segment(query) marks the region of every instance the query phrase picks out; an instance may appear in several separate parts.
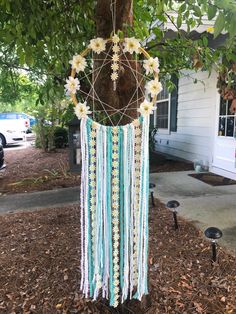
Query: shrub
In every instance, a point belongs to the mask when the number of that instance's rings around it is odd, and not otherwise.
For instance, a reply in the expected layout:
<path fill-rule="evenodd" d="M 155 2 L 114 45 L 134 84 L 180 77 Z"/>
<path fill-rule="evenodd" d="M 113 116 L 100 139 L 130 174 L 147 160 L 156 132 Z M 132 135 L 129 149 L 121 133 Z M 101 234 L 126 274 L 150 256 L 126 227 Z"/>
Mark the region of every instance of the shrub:
<path fill-rule="evenodd" d="M 68 143 L 68 131 L 67 129 L 63 127 L 57 126 L 54 130 L 54 144 L 56 148 L 61 148 L 65 147 Z"/>

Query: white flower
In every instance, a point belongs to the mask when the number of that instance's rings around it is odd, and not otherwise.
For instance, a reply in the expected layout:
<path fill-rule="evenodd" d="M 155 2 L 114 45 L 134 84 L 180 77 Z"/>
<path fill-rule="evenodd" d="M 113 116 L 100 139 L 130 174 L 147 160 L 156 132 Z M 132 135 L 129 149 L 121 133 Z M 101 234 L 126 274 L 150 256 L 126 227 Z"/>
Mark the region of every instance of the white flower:
<path fill-rule="evenodd" d="M 114 62 L 111 67 L 113 71 L 117 71 L 119 68 L 119 64 L 115 62 Z"/>
<path fill-rule="evenodd" d="M 129 52 L 131 54 L 136 53 L 140 53 L 139 49 L 141 46 L 139 40 L 133 37 L 129 38 L 125 38 L 124 41 L 125 41 L 124 44 L 124 52 Z"/>
<path fill-rule="evenodd" d="M 150 72 L 151 75 L 153 72 L 159 73 L 159 59 L 157 57 L 155 58 L 150 57 L 150 58 L 144 61 L 144 65 L 143 66 L 146 71 L 147 76 Z"/>
<path fill-rule="evenodd" d="M 72 65 L 72 69 L 75 69 L 77 73 L 81 71 L 84 71 L 86 66 L 87 66 L 87 63 L 85 58 L 80 55 L 76 55 L 72 57 L 74 58 L 68 62 Z"/>
<path fill-rule="evenodd" d="M 120 51 L 120 47 L 118 45 L 114 45 L 112 49 L 112 50 L 114 53 L 118 53 Z"/>
<path fill-rule="evenodd" d="M 146 116 L 152 114 L 154 109 L 156 108 L 154 107 L 152 102 L 150 102 L 145 99 L 141 104 L 139 109 L 137 110 L 144 116 Z"/>
<path fill-rule="evenodd" d="M 88 47 L 93 50 L 93 52 L 97 53 L 98 54 L 99 54 L 104 51 L 105 51 L 106 47 L 106 40 L 105 40 L 102 38 L 99 37 L 91 40 L 90 39 L 90 43 Z"/>
<path fill-rule="evenodd" d="M 159 79 L 156 79 L 149 81 L 146 86 L 146 88 L 149 95 L 150 93 L 152 97 L 156 96 L 161 92 L 163 88 L 162 89 L 162 84 L 157 80 Z"/>
<path fill-rule="evenodd" d="M 120 39 L 118 35 L 116 33 L 113 37 L 112 35 L 112 42 L 115 44 L 119 43 Z"/>
<path fill-rule="evenodd" d="M 115 301 L 113 305 L 114 309 L 115 308 L 119 305 L 118 301 Z"/>
<path fill-rule="evenodd" d="M 114 53 L 112 57 L 112 60 L 115 62 L 119 61 L 119 55 L 116 53 Z"/>
<path fill-rule="evenodd" d="M 78 103 L 75 108 L 74 111 L 75 109 L 75 113 L 79 120 L 80 119 L 81 119 L 85 117 L 89 114 L 91 114 L 91 111 L 88 110 L 90 109 L 89 106 L 86 106 L 86 102 L 83 103 Z"/>
<path fill-rule="evenodd" d="M 136 120 L 133 120 L 132 124 L 136 127 L 139 127 L 140 125 L 140 121 L 138 119 L 134 119 Z"/>
<path fill-rule="evenodd" d="M 80 89 L 80 84 L 78 78 L 74 78 L 71 76 L 67 79 L 66 80 L 66 84 L 64 85 L 66 90 L 66 94 L 76 94 L 76 91 Z"/>
<path fill-rule="evenodd" d="M 113 72 L 111 75 L 111 77 L 112 81 L 113 81 L 117 80 L 118 76 L 118 73 L 117 72 Z"/>

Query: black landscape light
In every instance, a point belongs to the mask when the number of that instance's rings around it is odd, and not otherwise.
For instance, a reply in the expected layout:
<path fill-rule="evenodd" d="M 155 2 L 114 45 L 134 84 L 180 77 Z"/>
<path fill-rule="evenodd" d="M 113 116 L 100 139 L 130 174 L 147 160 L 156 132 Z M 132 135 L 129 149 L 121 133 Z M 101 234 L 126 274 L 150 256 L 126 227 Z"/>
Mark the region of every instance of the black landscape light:
<path fill-rule="evenodd" d="M 153 183 L 149 183 L 149 187 L 151 198 L 152 206 L 154 207 L 155 206 L 154 197 L 154 188 L 157 186 Z"/>
<path fill-rule="evenodd" d="M 178 206 L 179 208 L 180 204 L 179 202 L 175 200 L 170 200 L 172 201 L 168 201 L 166 205 L 167 208 L 172 211 L 173 215 L 174 222 L 174 226 L 175 230 L 177 230 L 179 226 L 178 225 L 177 216 L 178 210 Z"/>
<path fill-rule="evenodd" d="M 223 234 L 221 230 L 216 227 L 210 227 L 206 229 L 204 233 L 207 238 L 211 240 L 212 252 L 212 261 L 215 262 L 216 262 L 217 258 L 217 240 L 221 238 Z"/>

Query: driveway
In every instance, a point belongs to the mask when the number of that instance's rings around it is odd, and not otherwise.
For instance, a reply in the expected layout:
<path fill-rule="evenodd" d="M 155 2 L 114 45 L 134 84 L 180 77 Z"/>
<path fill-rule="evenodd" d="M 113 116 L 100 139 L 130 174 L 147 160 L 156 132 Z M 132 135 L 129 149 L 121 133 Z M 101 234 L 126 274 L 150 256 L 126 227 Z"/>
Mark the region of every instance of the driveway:
<path fill-rule="evenodd" d="M 150 182 L 156 183 L 154 195 L 159 198 L 162 202 L 167 203 L 167 201 L 175 199 L 180 202 L 180 215 L 193 222 L 203 231 L 210 226 L 214 226 L 220 228 L 223 232 L 223 237 L 220 243 L 236 253 L 236 185 L 222 186 L 213 187 L 187 175 L 193 171 L 182 171 L 180 172 L 156 173 L 150 175 Z"/>

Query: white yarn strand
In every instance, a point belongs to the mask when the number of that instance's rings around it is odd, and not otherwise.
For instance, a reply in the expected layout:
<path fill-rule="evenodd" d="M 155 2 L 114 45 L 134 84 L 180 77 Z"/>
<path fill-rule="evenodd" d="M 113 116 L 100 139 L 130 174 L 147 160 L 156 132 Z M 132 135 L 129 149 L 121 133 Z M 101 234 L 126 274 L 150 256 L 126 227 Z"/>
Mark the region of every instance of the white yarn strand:
<path fill-rule="evenodd" d="M 84 119 L 82 119 L 81 124 L 80 130 L 81 142 L 81 153 L 83 162 L 82 164 L 81 179 L 81 183 L 80 202 L 80 212 L 81 236 L 81 279 L 80 290 L 83 290 L 84 284 L 84 258 L 85 260 L 84 253 L 84 188 L 85 178 L 84 180 L 85 166 L 84 162 L 85 160 L 85 154 L 84 131 Z"/>

